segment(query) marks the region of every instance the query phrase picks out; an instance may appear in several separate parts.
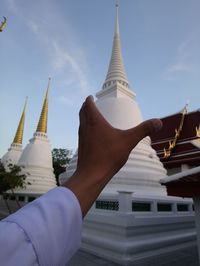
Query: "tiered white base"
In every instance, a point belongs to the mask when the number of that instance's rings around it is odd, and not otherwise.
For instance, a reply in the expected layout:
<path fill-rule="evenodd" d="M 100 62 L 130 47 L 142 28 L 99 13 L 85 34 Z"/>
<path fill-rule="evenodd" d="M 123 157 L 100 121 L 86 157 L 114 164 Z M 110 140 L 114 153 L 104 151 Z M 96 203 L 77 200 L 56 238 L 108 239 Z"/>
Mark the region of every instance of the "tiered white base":
<path fill-rule="evenodd" d="M 131 153 L 127 162 L 115 176 L 111 180 L 106 186 L 102 193 L 107 193 L 116 194 L 118 190 L 131 191 L 139 195 L 167 195 L 165 187 L 160 184 L 159 180 L 166 176 L 166 171 L 157 156 L 155 150 L 152 149 L 150 145 L 150 138 L 147 137 L 140 142 Z M 59 177 L 60 185 L 72 175 L 76 168 L 77 161 L 78 157 L 76 152 L 64 174 L 63 172 Z"/>
<path fill-rule="evenodd" d="M 196 233 L 191 201 L 186 202 L 180 199 L 176 201 L 172 197 L 164 198 L 160 199 L 149 199 L 154 206 L 150 212 L 128 212 L 109 210 L 98 210 L 94 207 L 87 216 L 84 221 L 84 226 L 82 236 L 82 245 L 81 249 L 90 253 L 120 264 L 121 265 L 134 265 L 134 263 L 145 263 L 142 265 L 148 265 L 148 261 L 153 257 L 155 260 L 163 254 L 171 254 L 179 250 L 196 245 Z M 155 207 L 158 202 L 172 203 L 172 212 L 157 212 Z M 188 204 L 188 212 L 177 212 L 177 202 L 180 203 Z M 109 200 L 108 196 L 104 199 L 102 195 L 100 200 Z M 121 196 L 127 199 L 127 194 Z M 123 205 L 127 208 L 127 203 Z M 147 198 L 142 200 L 146 202 Z M 118 204 L 123 206 L 122 202 Z"/>

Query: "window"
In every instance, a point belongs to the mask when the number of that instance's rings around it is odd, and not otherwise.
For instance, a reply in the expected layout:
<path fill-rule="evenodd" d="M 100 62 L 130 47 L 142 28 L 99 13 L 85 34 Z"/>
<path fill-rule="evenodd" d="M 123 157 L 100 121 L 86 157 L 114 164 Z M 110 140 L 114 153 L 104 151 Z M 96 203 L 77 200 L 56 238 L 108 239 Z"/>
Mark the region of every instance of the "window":
<path fill-rule="evenodd" d="M 31 201 L 35 200 L 35 197 L 29 197 L 28 200 L 28 202 L 33 202 Z"/>
<path fill-rule="evenodd" d="M 102 209 L 113 210 L 118 211 L 119 209 L 119 202 L 117 201 L 96 201 L 96 209 Z"/>
<path fill-rule="evenodd" d="M 16 198 L 14 195 L 11 195 L 10 198 L 10 200 L 14 201 Z"/>
<path fill-rule="evenodd" d="M 147 212 L 151 211 L 151 204 L 149 203 L 136 202 L 132 202 L 132 211 L 137 212 Z"/>
<path fill-rule="evenodd" d="M 186 204 L 177 204 L 177 209 L 179 212 L 184 211 L 182 212 L 188 211 L 188 205 Z"/>
<path fill-rule="evenodd" d="M 18 200 L 19 198 L 19 201 L 24 201 L 25 197 L 23 196 L 19 196 Z"/>
<path fill-rule="evenodd" d="M 170 204 L 163 203 L 159 203 L 158 202 L 157 207 L 158 212 L 171 212 L 172 210 L 172 205 Z"/>
<path fill-rule="evenodd" d="M 8 199 L 8 195 L 3 195 L 3 199 L 6 200 Z"/>

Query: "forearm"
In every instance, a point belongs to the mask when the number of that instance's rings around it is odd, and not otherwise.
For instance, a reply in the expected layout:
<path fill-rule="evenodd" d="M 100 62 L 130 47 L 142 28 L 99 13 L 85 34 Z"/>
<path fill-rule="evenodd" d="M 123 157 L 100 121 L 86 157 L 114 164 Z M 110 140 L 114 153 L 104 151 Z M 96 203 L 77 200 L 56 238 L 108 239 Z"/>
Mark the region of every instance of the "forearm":
<path fill-rule="evenodd" d="M 85 216 L 105 186 L 109 181 L 112 177 L 112 173 L 102 173 L 102 171 L 97 171 L 93 172 L 87 173 L 80 172 L 82 173 L 75 172 L 70 179 L 66 181 L 63 185 L 64 186 L 71 190 L 76 196 L 80 204 L 80 205 L 82 212 L 83 217 Z"/>

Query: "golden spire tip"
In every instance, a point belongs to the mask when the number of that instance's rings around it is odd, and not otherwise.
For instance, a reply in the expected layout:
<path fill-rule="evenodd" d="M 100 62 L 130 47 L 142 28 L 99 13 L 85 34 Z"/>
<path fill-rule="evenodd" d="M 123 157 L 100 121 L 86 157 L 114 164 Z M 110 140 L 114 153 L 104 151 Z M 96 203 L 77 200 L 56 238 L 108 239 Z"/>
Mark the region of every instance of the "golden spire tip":
<path fill-rule="evenodd" d="M 22 114 L 20 120 L 16 133 L 14 138 L 13 143 L 18 144 L 22 144 L 23 138 L 24 127 L 25 115 L 27 103 L 28 97 L 26 97 L 26 98 Z"/>
<path fill-rule="evenodd" d="M 49 78 L 48 83 L 45 99 L 43 105 L 42 110 L 38 124 L 36 132 L 40 132 L 47 133 L 47 127 L 48 111 L 48 93 L 49 91 L 51 78 Z"/>

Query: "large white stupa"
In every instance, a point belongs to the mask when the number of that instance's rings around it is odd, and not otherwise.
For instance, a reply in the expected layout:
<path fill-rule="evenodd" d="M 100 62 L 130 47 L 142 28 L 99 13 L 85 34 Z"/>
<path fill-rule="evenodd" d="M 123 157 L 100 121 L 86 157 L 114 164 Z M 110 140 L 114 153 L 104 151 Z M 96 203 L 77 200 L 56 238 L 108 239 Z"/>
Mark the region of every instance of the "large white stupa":
<path fill-rule="evenodd" d="M 120 44 L 120 39 L 118 15 L 118 6 L 117 9 L 116 21 L 112 52 L 108 72 L 105 81 L 101 90 L 96 94 L 97 98 L 96 104 L 99 110 L 112 126 L 121 129 L 127 129 L 135 126 L 142 122 L 143 120 L 140 110 L 136 101 L 136 94 L 130 89 L 123 62 Z M 116 193 L 120 190 L 127 191 L 132 191 L 138 194 L 161 194 L 165 193 L 165 188 L 160 185 L 159 180 L 166 175 L 166 171 L 156 154 L 155 150 L 152 150 L 150 138 L 147 137 L 140 142 L 134 149 L 130 155 L 129 159 L 123 168 L 117 173 L 106 187 L 103 192 Z M 76 168 L 77 153 L 72 160 L 65 174 L 61 174 L 61 179 L 70 177 Z"/>
<path fill-rule="evenodd" d="M 50 83 L 50 78 L 49 81 L 43 106 L 38 125 L 37 129 L 32 138 L 24 149 L 18 163 L 19 166 L 22 167 L 22 172 L 27 175 L 27 184 L 25 189 L 16 190 L 17 194 L 40 195 L 48 191 L 56 186 L 56 180 L 53 172 L 52 159 L 51 148 L 50 143 L 48 139 L 47 132 L 48 106 L 48 95 Z"/>
<path fill-rule="evenodd" d="M 112 179 L 99 196 L 84 220 L 81 249 L 88 252 L 118 263 L 121 265 L 163 265 L 163 258 L 173 258 L 174 255 L 178 259 L 177 251 L 181 251 L 181 255 L 192 246 L 195 245 L 195 232 L 193 210 L 191 201 L 173 197 L 167 197 L 165 189 L 161 187 L 159 180 L 167 174 L 157 156 L 155 151 L 151 147 L 151 142 L 149 137 L 144 139 L 133 149 L 127 162 L 124 166 Z M 112 54 L 107 76 L 102 88 L 96 95 L 97 99 L 96 104 L 100 111 L 104 116 L 114 127 L 122 129 L 127 129 L 137 125 L 143 121 L 141 113 L 137 103 L 135 93 L 130 89 L 123 63 L 120 45 L 120 39 L 118 17 L 118 5 L 117 12 Z M 60 176 L 60 182 L 70 177 L 76 168 L 77 160 L 77 155 L 76 153 L 65 173 Z"/>
<path fill-rule="evenodd" d="M 27 98 L 24 107 L 19 123 L 14 139 L 10 147 L 7 152 L 1 159 L 1 161 L 6 168 L 7 168 L 9 164 L 16 165 L 18 165 L 17 164 L 22 153 L 23 131 L 24 132 L 25 113 L 26 112 Z"/>

